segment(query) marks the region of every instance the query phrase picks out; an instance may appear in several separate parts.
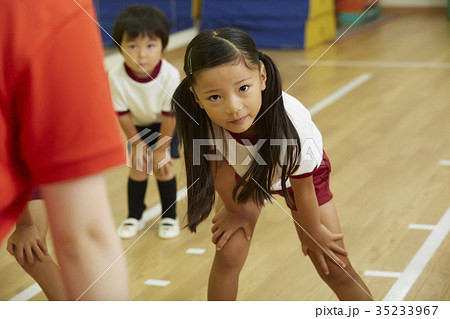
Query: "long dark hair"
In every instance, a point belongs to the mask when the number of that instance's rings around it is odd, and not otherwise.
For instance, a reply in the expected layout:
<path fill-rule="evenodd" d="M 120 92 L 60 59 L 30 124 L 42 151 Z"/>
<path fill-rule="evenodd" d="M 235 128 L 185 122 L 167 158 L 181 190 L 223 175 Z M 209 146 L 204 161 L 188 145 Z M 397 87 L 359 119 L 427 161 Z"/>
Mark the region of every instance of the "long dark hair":
<path fill-rule="evenodd" d="M 270 57 L 258 51 L 253 40 L 247 33 L 235 28 L 223 28 L 215 30 L 205 30 L 198 34 L 188 45 L 184 59 L 184 69 L 186 76 L 173 95 L 172 106 L 176 114 L 177 130 L 183 147 L 188 189 L 188 222 L 187 227 L 194 233 L 198 224 L 208 217 L 215 199 L 214 179 L 215 175 L 209 162 L 204 155 L 212 150 L 205 148 L 201 150 L 200 163 L 194 163 L 194 155 L 198 160 L 198 154 L 194 154 L 194 139 L 215 139 L 212 123 L 206 113 L 196 102 L 190 88 L 195 86 L 195 78 L 199 71 L 233 62 L 242 62 L 250 69 L 260 69 L 260 61 L 263 62 L 267 73 L 266 88 L 262 93 L 262 104 L 257 119 L 258 138 L 267 140 L 276 139 L 292 139 L 297 141 L 297 145 L 286 145 L 286 159 L 280 159 L 281 151 L 279 145 L 272 145 L 267 142 L 258 150 L 259 154 L 268 165 L 259 165 L 254 159 L 245 174 L 237 183 L 233 190 L 233 197 L 237 202 L 242 203 L 252 200 L 262 207 L 264 200 L 271 200 L 270 190 L 275 176 L 276 168 L 281 166 L 282 190 L 287 200 L 291 200 L 286 189 L 286 182 L 290 175 L 298 169 L 297 160 L 300 156 L 300 141 L 297 133 L 285 110 L 282 97 L 281 77 L 278 70 Z M 241 186 L 243 187 L 238 196 L 237 191 Z"/>

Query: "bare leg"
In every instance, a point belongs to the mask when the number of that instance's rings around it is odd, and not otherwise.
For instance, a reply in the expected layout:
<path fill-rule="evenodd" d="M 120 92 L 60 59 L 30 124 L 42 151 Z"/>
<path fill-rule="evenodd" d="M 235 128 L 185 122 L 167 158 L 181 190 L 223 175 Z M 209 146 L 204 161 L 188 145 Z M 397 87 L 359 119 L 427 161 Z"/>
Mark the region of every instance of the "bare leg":
<path fill-rule="evenodd" d="M 242 230 L 239 230 L 232 236 L 222 250 L 216 252 L 209 278 L 208 291 L 208 300 L 236 300 L 238 289 L 239 275 L 245 263 L 251 242 L 246 239 Z"/>
<path fill-rule="evenodd" d="M 132 180 L 139 181 L 145 181 L 148 177 L 147 173 L 145 173 L 145 170 L 141 171 L 138 170 L 131 166 L 129 176 Z M 146 170 L 146 165 L 145 168 Z"/>
<path fill-rule="evenodd" d="M 22 267 L 39 285 L 49 300 L 66 300 L 66 294 L 59 267 L 49 255 L 46 255 L 42 261 L 36 260 L 33 266 L 31 266 L 27 263 Z M 44 241 L 45 243 L 48 229 L 48 221 L 44 210 L 39 209 L 31 211 L 31 215 L 34 223 L 37 227 L 43 241 Z"/>
<path fill-rule="evenodd" d="M 23 268 L 39 285 L 49 300 L 67 300 L 65 291 L 59 267 L 56 264 L 50 256 L 46 255 L 42 261 L 38 261 L 32 266 L 26 264 Z"/>
<path fill-rule="evenodd" d="M 236 300 L 239 282 L 239 275 L 247 259 L 251 241 L 246 238 L 242 229 L 240 229 L 233 234 L 225 245 L 221 250 L 217 250 L 214 259 L 209 278 L 208 289 L 208 300 Z M 261 209 L 256 209 L 249 212 L 242 211 L 240 218 L 248 222 L 252 233 L 255 228 Z M 216 214 L 224 206 L 224 202 L 221 196 L 216 196 L 216 201 L 215 208 Z M 225 194 L 228 203 L 230 200 L 230 194 Z M 234 179 L 228 182 L 234 182 Z M 230 175 L 234 178 L 234 174 Z"/>
<path fill-rule="evenodd" d="M 335 293 L 340 300 L 373 300 L 372 296 L 368 288 L 360 277 L 353 268 L 348 257 L 341 255 L 338 257 L 346 264 L 346 268 L 343 269 L 328 257 L 326 255 L 326 259 L 330 274 L 326 276 L 319 263 L 315 254 L 310 251 L 308 254 L 316 269 L 320 276 Z M 333 200 L 332 200 L 319 207 L 321 218 L 321 223 L 327 227 L 332 233 L 342 233 L 338 218 L 337 212 Z M 300 238 L 308 235 L 303 232 L 303 230 L 296 225 L 296 229 Z M 337 243 L 344 248 L 344 243 L 342 239 Z"/>

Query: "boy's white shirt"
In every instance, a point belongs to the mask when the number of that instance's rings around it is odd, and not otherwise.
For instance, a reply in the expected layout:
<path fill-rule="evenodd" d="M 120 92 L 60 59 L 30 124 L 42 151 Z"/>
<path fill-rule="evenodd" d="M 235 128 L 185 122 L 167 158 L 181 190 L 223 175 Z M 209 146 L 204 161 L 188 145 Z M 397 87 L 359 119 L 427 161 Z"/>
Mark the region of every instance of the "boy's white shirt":
<path fill-rule="evenodd" d="M 172 112 L 171 105 L 171 100 L 174 92 L 180 82 L 180 73 L 176 68 L 164 59 L 162 59 L 161 69 L 156 77 L 151 82 L 141 83 L 134 80 L 127 74 L 123 61 L 112 67 L 108 73 L 110 87 L 114 108 L 116 112 L 123 112 L 130 111 L 132 122 L 136 125 L 143 126 L 162 121 L 162 112 Z"/>
<path fill-rule="evenodd" d="M 282 97 L 287 114 L 297 131 L 301 142 L 301 158 L 299 162 L 300 166 L 293 176 L 311 173 L 321 164 L 323 156 L 323 148 L 322 135 L 312 120 L 310 112 L 304 107 L 302 103 L 292 96 L 283 91 Z M 258 157 L 258 150 L 261 145 L 243 145 L 235 141 L 229 132 L 213 123 L 215 138 L 224 142 L 220 143 L 218 140 L 214 144 L 217 149 L 234 169 L 238 175 L 243 176 L 250 166 L 252 160 Z M 278 167 L 274 179 L 275 183 L 272 186 L 272 190 L 281 190 L 281 167 Z M 282 141 L 264 141 L 264 143 L 272 143 L 278 146 Z M 291 186 L 288 178 L 286 185 L 287 187 Z M 281 158 L 284 157 L 285 152 L 282 152 Z M 262 141 L 257 142 L 262 143 Z"/>

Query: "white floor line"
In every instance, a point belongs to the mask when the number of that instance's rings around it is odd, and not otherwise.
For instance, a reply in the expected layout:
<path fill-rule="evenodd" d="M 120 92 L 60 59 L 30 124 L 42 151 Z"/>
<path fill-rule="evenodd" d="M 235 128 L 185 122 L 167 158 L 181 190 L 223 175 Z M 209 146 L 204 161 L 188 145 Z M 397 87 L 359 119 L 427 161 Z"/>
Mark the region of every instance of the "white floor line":
<path fill-rule="evenodd" d="M 186 251 L 187 254 L 196 254 L 200 255 L 205 253 L 206 249 L 198 248 L 188 248 Z"/>
<path fill-rule="evenodd" d="M 372 77 L 372 73 L 364 73 L 339 89 L 333 93 L 317 103 L 312 106 L 309 110 L 312 115 L 316 114 L 320 111 L 326 108 L 333 103 L 344 96 L 351 91 L 368 80 Z"/>
<path fill-rule="evenodd" d="M 9 300 L 10 301 L 25 301 L 29 300 L 36 295 L 42 291 L 42 290 L 38 284 L 36 283 L 26 289 Z"/>
<path fill-rule="evenodd" d="M 409 229 L 424 230 L 431 230 L 431 231 L 435 229 L 436 227 L 436 225 L 419 224 L 411 224 L 407 227 L 409 227 Z"/>
<path fill-rule="evenodd" d="M 446 166 L 450 166 L 450 160 L 441 160 L 439 163 L 439 165 Z"/>
<path fill-rule="evenodd" d="M 170 284 L 170 281 L 164 280 L 148 279 L 150 280 L 145 281 L 145 285 L 157 286 L 164 287 Z"/>
<path fill-rule="evenodd" d="M 316 62 L 314 66 L 333 67 L 364 67 L 387 68 L 404 68 L 427 69 L 450 69 L 450 63 L 442 62 L 416 62 L 394 61 L 337 61 L 324 60 Z M 314 61 L 306 60 L 299 60 L 294 63 L 299 66 L 308 66 Z"/>
<path fill-rule="evenodd" d="M 364 276 L 380 277 L 395 278 L 399 278 L 401 274 L 400 272 L 381 271 L 378 271 L 368 270 L 364 272 Z"/>
<path fill-rule="evenodd" d="M 426 240 L 418 251 L 385 297 L 383 301 L 402 301 L 406 296 L 427 264 L 449 232 L 450 228 L 450 207 L 449 207 L 434 229 L 427 238 Z"/>

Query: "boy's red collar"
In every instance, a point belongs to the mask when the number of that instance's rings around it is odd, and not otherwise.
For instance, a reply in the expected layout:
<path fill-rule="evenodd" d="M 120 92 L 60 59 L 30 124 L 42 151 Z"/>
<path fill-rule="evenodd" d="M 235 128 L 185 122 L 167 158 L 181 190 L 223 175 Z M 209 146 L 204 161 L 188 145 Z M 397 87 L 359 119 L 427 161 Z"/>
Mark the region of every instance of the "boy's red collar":
<path fill-rule="evenodd" d="M 132 72 L 132 71 L 124 62 L 125 69 L 129 77 L 136 81 L 141 83 L 145 83 L 150 82 L 157 77 L 160 71 L 162 63 L 162 61 L 161 59 L 154 69 L 152 73 L 149 77 L 141 78 L 136 77 Z"/>

